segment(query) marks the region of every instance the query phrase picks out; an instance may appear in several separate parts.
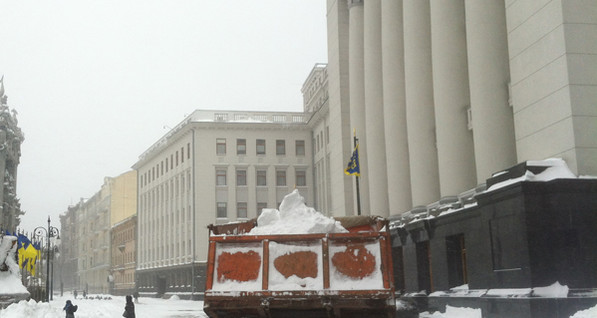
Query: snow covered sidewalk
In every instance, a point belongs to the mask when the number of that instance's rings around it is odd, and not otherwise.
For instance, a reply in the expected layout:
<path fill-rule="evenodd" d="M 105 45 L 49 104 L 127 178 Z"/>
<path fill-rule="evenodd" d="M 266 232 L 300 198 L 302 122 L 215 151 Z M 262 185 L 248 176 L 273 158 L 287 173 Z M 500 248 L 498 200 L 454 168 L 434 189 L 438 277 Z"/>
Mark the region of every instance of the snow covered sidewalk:
<path fill-rule="evenodd" d="M 74 316 L 78 318 L 98 318 L 121 317 L 124 310 L 125 300 L 125 296 L 111 296 L 112 300 L 98 299 L 80 299 L 75 300 L 70 294 L 63 296 L 54 296 L 54 300 L 49 303 L 36 302 L 32 300 L 28 302 L 24 301 L 10 306 L 3 310 L 0 310 L 0 317 L 5 318 L 20 318 L 24 317 L 35 318 L 62 318 L 66 315 L 62 309 L 67 299 L 70 299 L 74 305 L 78 305 L 78 309 Z M 176 297 L 170 299 L 142 298 L 135 305 L 136 317 L 147 317 L 164 318 L 168 317 L 189 318 L 206 318 L 207 316 L 203 311 L 203 302 L 199 301 L 181 300 Z M 97 295 L 89 295 L 94 297 Z"/>

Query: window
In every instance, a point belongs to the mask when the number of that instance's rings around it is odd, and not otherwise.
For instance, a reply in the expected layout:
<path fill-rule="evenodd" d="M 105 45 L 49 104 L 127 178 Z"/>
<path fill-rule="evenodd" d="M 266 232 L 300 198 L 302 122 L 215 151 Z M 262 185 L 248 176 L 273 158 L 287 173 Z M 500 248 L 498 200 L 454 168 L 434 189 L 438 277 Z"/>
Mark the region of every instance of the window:
<path fill-rule="evenodd" d="M 302 170 L 297 170 L 296 173 L 296 178 L 295 183 L 296 181 L 296 186 L 306 186 L 306 171 Z"/>
<path fill-rule="evenodd" d="M 216 170 L 216 185 L 219 186 L 225 186 L 227 185 L 226 170 L 221 169 L 217 169 L 219 170 Z"/>
<path fill-rule="evenodd" d="M 429 241 L 425 241 L 416 243 L 416 253 L 417 267 L 418 269 L 417 274 L 417 278 L 418 286 L 419 290 L 425 290 L 429 292 L 433 291 L 431 276 L 431 261 L 430 246 Z"/>
<path fill-rule="evenodd" d="M 226 218 L 227 216 L 227 203 L 223 202 L 217 202 L 217 218 Z"/>
<path fill-rule="evenodd" d="M 240 169 L 236 170 L 236 181 L 237 179 L 236 185 L 239 186 L 246 186 L 247 184 L 247 171 L 243 169 Z"/>
<path fill-rule="evenodd" d="M 216 154 L 219 155 L 226 155 L 226 139 L 221 138 L 217 138 L 219 139 L 216 139 Z"/>
<path fill-rule="evenodd" d="M 286 154 L 285 147 L 285 140 L 276 140 L 276 155 L 284 155 Z"/>
<path fill-rule="evenodd" d="M 286 171 L 284 170 L 277 170 L 276 173 L 276 186 L 286 186 Z"/>
<path fill-rule="evenodd" d="M 181 147 L 181 163 L 184 163 L 184 147 Z"/>
<path fill-rule="evenodd" d="M 256 185 L 259 186 L 266 186 L 267 184 L 267 171 L 265 170 L 257 170 L 256 174 Z"/>
<path fill-rule="evenodd" d="M 266 153 L 266 144 L 264 139 L 257 139 L 256 142 L 256 154 L 259 155 L 265 155 Z"/>
<path fill-rule="evenodd" d="M 190 159 L 190 143 L 187 143 L 187 159 Z"/>
<path fill-rule="evenodd" d="M 267 203 L 265 202 L 258 202 L 257 205 L 257 215 L 259 216 L 264 208 L 267 208 Z"/>
<path fill-rule="evenodd" d="M 466 255 L 465 239 L 463 234 L 457 234 L 445 238 L 446 242 L 448 275 L 448 283 L 450 288 L 462 285 L 468 282 L 467 278 Z"/>
<path fill-rule="evenodd" d="M 295 149 L 297 157 L 298 156 L 304 156 L 305 154 L 305 141 L 303 140 L 296 140 L 295 145 Z"/>
<path fill-rule="evenodd" d="M 247 202 L 237 202 L 237 217 L 240 218 L 247 218 Z"/>
<path fill-rule="evenodd" d="M 245 155 L 246 153 L 246 139 L 237 139 L 237 155 Z"/>

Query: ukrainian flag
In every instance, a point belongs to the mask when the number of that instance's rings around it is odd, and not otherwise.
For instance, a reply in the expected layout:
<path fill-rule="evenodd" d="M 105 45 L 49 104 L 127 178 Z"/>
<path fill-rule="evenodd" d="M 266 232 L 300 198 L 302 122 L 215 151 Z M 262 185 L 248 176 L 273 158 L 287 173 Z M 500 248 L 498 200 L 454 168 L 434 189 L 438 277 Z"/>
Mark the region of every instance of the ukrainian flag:
<path fill-rule="evenodd" d="M 357 144 L 355 147 L 352 155 L 346 169 L 344 170 L 345 174 L 349 175 L 353 175 L 360 176 L 360 170 L 358 152 L 359 145 Z"/>
<path fill-rule="evenodd" d="M 31 273 L 32 276 L 35 276 L 35 265 L 38 258 L 40 254 L 39 245 L 33 244 L 25 235 L 19 234 L 18 239 L 18 252 L 19 266 L 21 269 L 24 268 Z"/>

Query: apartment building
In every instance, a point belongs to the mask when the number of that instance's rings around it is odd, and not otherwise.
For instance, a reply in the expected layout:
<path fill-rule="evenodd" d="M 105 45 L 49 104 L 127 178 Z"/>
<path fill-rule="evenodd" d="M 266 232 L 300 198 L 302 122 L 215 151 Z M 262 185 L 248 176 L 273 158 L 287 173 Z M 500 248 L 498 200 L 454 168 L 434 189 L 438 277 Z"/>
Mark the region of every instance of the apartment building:
<path fill-rule="evenodd" d="M 115 177 L 106 177 L 100 190 L 90 198 L 83 198 L 75 205 L 70 207 L 61 217 L 61 233 L 63 238 L 62 243 L 65 249 L 65 254 L 61 255 L 61 261 L 70 270 L 61 270 L 61 278 L 65 288 L 93 293 L 112 293 L 116 287 L 125 288 L 129 291 L 133 290 L 135 279 L 134 271 L 135 263 L 134 217 L 136 213 L 137 192 L 136 171 L 132 170 Z M 112 263 L 114 255 L 117 263 Z M 72 264 L 75 259 L 77 264 Z"/>

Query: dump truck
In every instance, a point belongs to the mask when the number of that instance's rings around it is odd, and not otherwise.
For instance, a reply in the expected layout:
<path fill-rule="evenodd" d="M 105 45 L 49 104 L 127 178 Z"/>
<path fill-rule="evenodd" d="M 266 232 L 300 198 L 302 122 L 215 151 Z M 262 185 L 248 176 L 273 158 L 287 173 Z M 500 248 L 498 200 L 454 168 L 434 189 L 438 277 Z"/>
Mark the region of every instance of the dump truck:
<path fill-rule="evenodd" d="M 394 317 L 396 308 L 395 301 L 390 233 L 387 220 L 380 217 L 361 216 L 336 218 L 348 232 L 344 233 L 322 233 L 255 235 L 248 234 L 257 224 L 255 219 L 243 222 L 209 226 L 209 243 L 204 311 L 210 318 L 244 317 Z"/>

